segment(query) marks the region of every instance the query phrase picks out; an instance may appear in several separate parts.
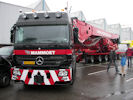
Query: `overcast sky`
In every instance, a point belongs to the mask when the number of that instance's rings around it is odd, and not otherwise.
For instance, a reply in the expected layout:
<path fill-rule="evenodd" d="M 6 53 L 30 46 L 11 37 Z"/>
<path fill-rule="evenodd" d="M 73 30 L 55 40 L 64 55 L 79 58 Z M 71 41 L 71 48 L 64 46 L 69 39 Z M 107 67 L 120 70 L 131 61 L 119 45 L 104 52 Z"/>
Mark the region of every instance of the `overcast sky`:
<path fill-rule="evenodd" d="M 46 1 L 48 5 L 52 11 L 59 11 L 67 6 L 67 1 L 70 8 L 72 5 L 72 12 L 82 10 L 87 20 L 92 20 L 101 18 L 105 18 L 107 20 L 107 24 L 114 24 L 118 23 L 122 24 L 120 25 L 131 26 L 133 30 L 133 16 L 132 12 L 133 8 L 133 0 L 46 0 Z M 1 1 L 7 2 L 23 6 L 27 6 L 33 3 L 39 1 L 37 0 L 0 0 Z"/>

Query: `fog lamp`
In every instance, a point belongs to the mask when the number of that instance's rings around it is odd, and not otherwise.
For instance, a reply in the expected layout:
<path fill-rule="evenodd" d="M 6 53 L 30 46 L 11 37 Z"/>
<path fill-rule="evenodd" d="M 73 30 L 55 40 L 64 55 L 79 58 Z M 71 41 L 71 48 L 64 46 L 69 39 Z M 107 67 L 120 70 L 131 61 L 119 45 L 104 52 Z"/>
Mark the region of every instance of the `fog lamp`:
<path fill-rule="evenodd" d="M 62 71 L 59 71 L 58 75 L 59 77 L 63 77 L 68 76 L 68 71 L 64 70 L 60 70 Z"/>
<path fill-rule="evenodd" d="M 13 75 L 15 75 L 20 76 L 21 74 L 22 73 L 18 70 L 13 70 Z"/>

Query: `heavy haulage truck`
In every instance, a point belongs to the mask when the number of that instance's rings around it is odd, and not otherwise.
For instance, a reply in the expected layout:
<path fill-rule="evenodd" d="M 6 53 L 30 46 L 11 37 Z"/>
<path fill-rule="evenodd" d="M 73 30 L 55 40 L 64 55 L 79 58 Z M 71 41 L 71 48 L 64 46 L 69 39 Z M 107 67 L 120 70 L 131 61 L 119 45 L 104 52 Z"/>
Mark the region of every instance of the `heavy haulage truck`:
<path fill-rule="evenodd" d="M 73 84 L 75 78 L 76 68 L 76 61 L 80 59 L 80 57 L 85 58 L 89 56 L 84 56 L 88 53 L 93 53 L 99 50 L 100 46 L 102 51 L 106 50 L 105 53 L 110 51 L 112 49 L 116 50 L 117 48 L 117 41 L 119 37 L 110 33 L 105 32 L 99 29 L 92 28 L 94 27 L 84 22 L 79 20 L 75 17 L 76 18 L 70 18 L 68 13 L 64 12 L 31 12 L 29 13 L 21 13 L 16 23 L 13 27 L 11 31 L 11 42 L 14 43 L 14 50 L 13 55 L 14 67 L 11 68 L 11 79 L 17 82 L 24 82 L 24 84 L 29 85 L 48 85 Z M 95 50 L 92 49 L 95 47 Z"/>
<path fill-rule="evenodd" d="M 76 70 L 76 58 L 75 54 L 74 45 L 73 29 L 71 20 L 67 13 L 63 12 L 33 12 L 29 13 L 21 13 L 16 23 L 11 30 L 11 42 L 14 43 L 14 50 L 13 55 L 14 67 L 11 68 L 11 79 L 17 82 L 24 82 L 25 85 L 52 85 L 73 84 Z"/>

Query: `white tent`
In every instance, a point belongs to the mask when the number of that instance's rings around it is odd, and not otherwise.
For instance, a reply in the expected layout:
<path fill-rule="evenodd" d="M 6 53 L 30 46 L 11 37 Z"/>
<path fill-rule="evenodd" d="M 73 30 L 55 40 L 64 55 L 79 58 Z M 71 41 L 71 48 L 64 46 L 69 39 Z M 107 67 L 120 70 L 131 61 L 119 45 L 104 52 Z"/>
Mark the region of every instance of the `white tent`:
<path fill-rule="evenodd" d="M 34 9 L 38 11 L 39 10 L 43 10 L 43 4 L 42 5 L 43 1 L 42 3 L 43 0 L 38 0 L 38 2 L 35 2 L 37 3 L 31 5 L 28 7 L 24 7 L 16 5 L 3 2 L 0 1 L 0 44 L 9 44 L 10 42 L 10 30 L 13 25 L 14 23 L 15 25 L 15 23 L 18 18 L 20 9 L 24 12 L 31 11 L 33 10 L 31 9 Z M 49 10 L 49 8 L 45 2 L 45 8 L 44 10 Z"/>

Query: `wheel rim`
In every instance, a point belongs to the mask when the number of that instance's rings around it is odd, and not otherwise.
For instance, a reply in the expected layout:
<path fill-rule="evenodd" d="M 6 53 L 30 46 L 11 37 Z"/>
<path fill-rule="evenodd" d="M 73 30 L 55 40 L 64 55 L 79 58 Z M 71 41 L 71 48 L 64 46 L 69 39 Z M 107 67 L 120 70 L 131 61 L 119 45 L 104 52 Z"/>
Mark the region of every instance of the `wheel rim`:
<path fill-rule="evenodd" d="M 91 63 L 94 63 L 94 56 L 91 56 Z"/>
<path fill-rule="evenodd" d="M 105 55 L 105 61 L 108 61 L 108 57 L 109 56 Z"/>
<path fill-rule="evenodd" d="M 102 62 L 102 60 L 101 56 L 98 56 L 99 62 Z"/>

